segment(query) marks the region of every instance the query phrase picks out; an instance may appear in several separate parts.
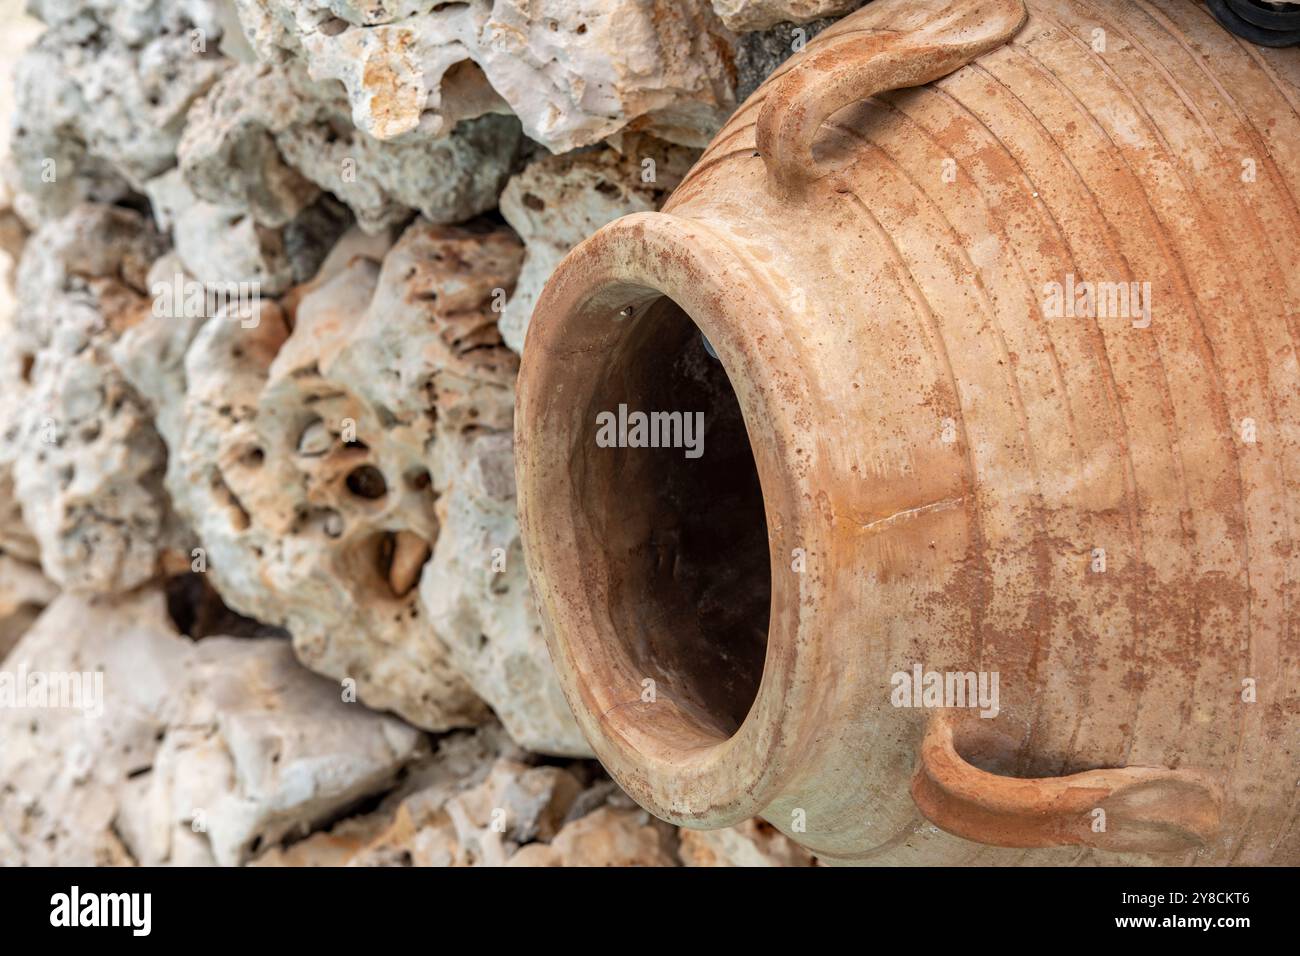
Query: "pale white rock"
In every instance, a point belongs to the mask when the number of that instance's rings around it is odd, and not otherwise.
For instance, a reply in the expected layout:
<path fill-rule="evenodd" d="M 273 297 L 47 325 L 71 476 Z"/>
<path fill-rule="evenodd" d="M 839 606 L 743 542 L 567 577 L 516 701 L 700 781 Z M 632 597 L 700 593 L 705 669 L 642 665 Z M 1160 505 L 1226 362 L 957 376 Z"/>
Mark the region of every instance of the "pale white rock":
<path fill-rule="evenodd" d="M 27 528 L 37 543 L 44 573 L 64 588 L 107 593 L 134 588 L 156 574 L 159 553 L 178 532 L 161 482 L 167 453 L 153 426 L 151 413 L 112 360 L 108 352 L 119 334 L 150 310 L 145 288 L 147 264 L 162 250 L 161 239 L 138 214 L 128 209 L 87 205 L 40 229 L 27 244 L 19 271 L 19 310 L 12 332 L 0 339 L 0 368 L 6 399 L 0 402 L 0 490 L 9 482 Z"/>
<path fill-rule="evenodd" d="M 605 806 L 567 824 L 550 844 L 537 843 L 524 847 L 507 862 L 511 866 L 542 867 L 607 867 L 622 866 L 667 867 L 679 865 L 676 853 L 676 831 L 670 826 L 652 817 L 644 810 Z"/>
<path fill-rule="evenodd" d="M 319 831 L 287 845 L 278 845 L 248 861 L 247 866 L 288 868 L 305 867 L 343 867 L 382 832 L 385 822 L 373 816 L 346 819 L 327 831 Z"/>
<path fill-rule="evenodd" d="M 0 550 L 16 559 L 28 564 L 40 565 L 40 550 L 36 540 L 24 523 L 21 506 L 14 489 L 13 462 L 10 458 L 0 461 Z M 5 441 L 11 441 L 10 435 L 16 436 L 20 433 L 12 418 L 6 417 L 4 421 L 9 422 L 14 431 L 5 431 Z M 5 350 L 0 345 L 0 354 Z"/>
<path fill-rule="evenodd" d="M 312 82 L 294 61 L 279 65 L 242 65 L 229 70 L 192 112 L 179 148 L 179 160 L 186 181 L 196 194 L 212 203 L 244 210 L 263 225 L 282 226 L 325 189 L 351 208 L 361 226 L 371 233 L 407 220 L 414 209 L 435 223 L 460 222 L 492 208 L 523 144 L 518 121 L 512 117 L 488 115 L 461 124 L 447 136 L 431 141 L 382 142 L 351 125 L 346 100 L 337 84 Z"/>
<path fill-rule="evenodd" d="M 516 741 L 531 750 L 566 755 L 590 754 L 556 681 L 527 582 L 515 512 L 513 455 L 511 445 L 515 357 L 503 346 L 496 322 L 514 284 L 520 256 L 518 244 L 507 232 L 442 229 L 416 223 L 387 255 L 372 299 L 346 347 L 324 368 L 331 381 L 354 387 L 390 426 L 389 435 L 401 435 L 414 423 L 438 502 L 433 555 L 419 587 L 428 627 L 475 692 L 489 703 Z M 319 440 L 319 428 L 301 436 L 313 448 Z M 437 412 L 429 432 L 431 400 Z"/>
<path fill-rule="evenodd" d="M 583 787 L 572 773 L 557 767 L 533 767 L 504 757 L 494 762 L 484 780 L 473 787 L 463 786 L 449 796 L 445 788 L 431 787 L 412 794 L 397 806 L 386 829 L 349 862 L 355 866 L 400 865 L 423 866 L 503 866 L 524 844 L 552 839 L 558 832 L 572 803 Z"/>
<path fill-rule="evenodd" d="M 702 147 L 734 107 L 734 36 L 722 26 L 705 0 L 470 0 L 462 3 L 406 2 L 362 3 L 344 0 L 237 0 L 240 17 L 254 50 L 265 60 L 302 59 L 314 78 L 340 80 L 346 89 L 355 127 L 381 140 L 442 135 L 465 116 L 507 108 L 520 118 L 529 137 L 556 153 L 593 144 L 631 125 L 677 142 Z"/>
<path fill-rule="evenodd" d="M 150 308 L 124 330 L 109 349 L 110 358 L 151 410 L 155 427 L 168 447 L 174 447 L 182 430 L 186 382 L 184 367 L 185 355 L 193 339 L 208 318 L 206 314 L 165 307 L 167 296 L 175 296 L 170 290 L 179 280 L 183 291 L 186 283 L 193 281 L 179 255 L 173 249 L 155 260 L 146 276 L 150 292 Z M 168 468 L 174 464 L 169 457 Z"/>
<path fill-rule="evenodd" d="M 286 641 L 211 637 L 196 643 L 186 701 L 186 726 L 169 731 L 156 756 L 146 810 L 174 826 L 201 820 L 213 859 L 220 865 L 235 865 L 284 838 L 302 836 L 359 800 L 392 787 L 397 771 L 421 752 L 422 735 L 410 726 L 343 700 L 337 684 L 303 670 Z M 157 862 L 169 858 L 169 845 L 150 847 Z"/>
<path fill-rule="evenodd" d="M 448 662 L 444 650 L 428 637 L 412 579 L 436 529 L 431 490 L 407 478 L 422 471 L 418 450 L 389 439 L 374 412 L 354 393 L 321 377 L 320 367 L 332 333 L 340 338 L 367 304 L 378 266 L 363 262 L 322 288 L 322 299 L 298 309 L 299 348 L 286 347 L 287 329 L 277 306 L 265 306 L 257 329 L 217 318 L 204 324 L 187 353 L 184 426 L 173 448 L 176 466 L 169 470 L 168 485 L 178 509 L 189 519 L 206 551 L 211 575 L 226 603 L 238 611 L 290 630 L 298 656 L 311 668 L 336 678 L 372 707 L 393 710 L 430 730 L 475 723 L 485 710 Z M 298 456 L 301 434 L 318 421 L 331 431 L 331 448 L 325 455 Z M 395 579 L 394 568 L 409 569 Z"/>
<path fill-rule="evenodd" d="M 26 239 L 25 231 L 11 209 L 12 195 L 4 182 L 0 180 L 0 233 L 5 241 L 0 250 L 0 441 L 11 448 L 20 433 L 23 398 L 26 392 L 37 345 L 31 333 L 20 333 L 16 324 L 16 306 L 13 285 L 16 260 Z M 23 523 L 21 508 L 13 489 L 12 456 L 0 453 L 0 551 L 26 564 L 39 564 L 39 549 L 34 538 Z M 0 136 L 4 128 L 0 115 Z"/>
<path fill-rule="evenodd" d="M 284 852 L 270 851 L 255 862 L 259 865 L 343 865 L 373 867 L 564 866 L 677 866 L 678 830 L 638 808 L 594 763 L 578 761 L 565 766 L 541 766 L 503 741 L 493 724 L 473 734 L 459 733 L 443 738 L 434 757 L 410 768 L 405 782 L 388 795 L 374 812 L 343 820 L 327 833 L 319 833 Z"/>
<path fill-rule="evenodd" d="M 38 567 L 0 550 L 0 667 L 8 653 L 35 620 L 43 608 L 53 600 L 58 593 L 57 587 L 43 575 Z"/>
<path fill-rule="evenodd" d="M 155 575 L 160 550 L 167 538 L 169 513 L 162 481 L 166 450 L 152 425 L 152 416 L 99 346 L 92 346 L 77 354 L 61 354 L 49 349 L 39 355 L 13 470 L 15 494 L 22 507 L 24 522 L 38 541 L 44 572 L 65 588 L 106 593 L 128 590 Z"/>
<path fill-rule="evenodd" d="M 440 500 L 443 522 L 430 566 L 420 585 L 430 624 L 450 651 L 451 660 L 481 697 L 488 701 L 517 741 L 531 750 L 562 755 L 590 755 L 590 749 L 577 726 L 558 685 L 529 588 L 515 510 L 513 458 L 510 433 L 471 434 L 466 441 L 442 441 L 437 447 L 444 464 L 435 469 L 435 486 L 448 488 Z"/>
<path fill-rule="evenodd" d="M 419 759 L 424 746 L 421 734 L 400 722 L 341 699 L 337 686 L 300 668 L 283 640 L 212 637 L 196 643 L 178 634 L 167 618 L 162 593 L 148 589 L 112 603 L 62 595 L 46 610 L 2 665 L 8 674 L 83 672 L 100 675 L 98 704 L 77 709 L 33 706 L 0 708 L 0 780 L 0 830 L 10 842 L 5 861 L 35 865 L 156 864 L 236 864 L 287 837 L 303 834 L 359 800 L 391 788 L 401 768 Z"/>
<path fill-rule="evenodd" d="M 230 607 L 290 630 L 300 659 L 316 671 L 353 683 L 362 700 L 430 729 L 472 725 L 488 714 L 427 619 L 418 585 L 442 525 L 431 467 L 435 444 L 458 440 L 459 430 L 509 430 L 517 359 L 498 340 L 492 303 L 515 280 L 521 249 L 509 231 L 456 229 L 417 222 L 380 263 L 362 253 L 345 262 L 333 256 L 305 294 L 286 299 L 294 313 L 291 336 L 278 308 L 267 308 L 257 329 L 214 318 L 200 329 L 186 355 L 185 413 L 180 435 L 168 436 L 174 455 L 167 482 L 179 510 L 190 520 L 208 553 L 214 580 Z"/>
<path fill-rule="evenodd" d="M 542 846 L 556 838 L 572 820 L 601 808 L 610 795 L 606 780 L 594 787 L 586 783 L 595 766 L 579 762 L 566 767 L 535 766 L 522 754 L 500 749 L 495 753 L 484 753 L 479 740 L 475 762 L 466 764 L 469 742 L 461 740 L 450 755 L 445 744 L 428 770 L 413 775 L 410 783 L 387 800 L 378 815 L 386 821 L 382 831 L 348 861 L 352 866 L 498 866 L 507 864 L 524 848 Z M 615 790 L 620 808 L 631 803 Z M 583 798 L 599 792 L 599 800 L 592 802 Z"/>
<path fill-rule="evenodd" d="M 66 214 L 76 203 L 88 199 L 113 202 L 132 190 L 141 191 L 147 181 L 174 165 L 176 149 L 189 107 L 216 79 L 228 63 L 213 47 L 198 53 L 185 33 L 151 34 L 136 47 L 103 28 L 81 29 L 79 20 L 48 29 L 18 63 L 16 71 L 16 110 L 12 146 L 22 216 L 38 223 Z"/>
<path fill-rule="evenodd" d="M 132 209 L 102 204 L 82 204 L 69 215 L 38 230 L 27 243 L 18 269 L 16 326 L 19 333 L 35 342 L 38 348 L 56 348 L 76 353 L 92 342 L 114 337 L 137 319 L 139 310 L 147 308 L 147 277 L 151 264 L 167 249 L 165 240 L 145 217 Z"/>
<path fill-rule="evenodd" d="M 70 28 L 74 34 L 85 35 L 103 28 L 130 45 L 143 45 L 160 34 L 182 34 L 195 29 L 202 30 L 204 39 L 220 34 L 224 18 L 221 11 L 227 0 L 27 0 L 27 9 L 31 14 L 50 26 Z"/>
<path fill-rule="evenodd" d="M 127 798 L 131 776 L 148 773 L 167 726 L 182 723 L 183 711 L 173 693 L 183 679 L 190 644 L 166 626 L 161 595 L 156 593 L 123 602 L 113 608 L 66 593 L 51 605 L 0 666 L 0 676 L 13 688 L 19 675 L 61 673 L 92 674 L 88 683 L 82 678 L 82 707 L 57 709 L 9 706 L 0 708 L 0 780 L 0 854 L 7 863 L 35 865 L 118 865 L 134 863 L 133 851 L 124 843 L 116 825 Z M 95 706 L 95 672 L 102 674 L 101 716 L 86 716 Z"/>
<path fill-rule="evenodd" d="M 712 830 L 698 830 L 684 829 L 680 831 L 680 855 L 684 865 L 700 867 L 803 867 L 816 865 L 811 854 L 766 822 L 758 819 L 752 819 L 736 826 Z"/>
<path fill-rule="evenodd" d="M 330 197 L 322 196 L 309 205 L 296 209 L 293 216 L 278 229 L 257 222 L 242 208 L 213 204 L 194 195 L 178 169 L 173 169 L 145 185 L 158 226 L 170 233 L 186 276 L 203 285 L 218 306 L 232 296 L 256 297 L 281 295 L 293 285 L 313 277 L 327 251 L 351 221 L 346 209 Z M 192 303 L 175 294 L 160 304 L 167 313 L 193 311 Z M 166 276 L 160 281 L 174 283 L 176 276 Z"/>
<path fill-rule="evenodd" d="M 172 234 L 176 252 L 187 275 L 202 284 L 243 283 L 273 297 L 287 291 L 293 282 L 293 272 L 284 249 L 283 237 L 278 230 L 261 227 L 241 209 L 224 207 L 198 199 L 187 186 L 177 168 L 147 183 L 146 190 L 159 226 Z M 183 312 L 183 306 L 167 311 Z"/>
<path fill-rule="evenodd" d="M 23 0 L 0 0 L 0 22 L 4 23 L 4 29 L 0 34 L 0 64 L 6 65 L 0 71 L 0 166 L 6 161 L 9 153 L 10 119 L 13 110 L 14 94 L 12 65 L 37 38 L 43 29 L 43 24 L 26 13 Z M 7 208 L 9 200 L 4 182 L 0 176 L 0 209 Z"/>
<path fill-rule="evenodd" d="M 863 5 L 866 0 L 712 0 L 713 9 L 729 29 L 737 31 L 752 31 L 769 29 L 779 23 L 788 22 L 800 23 L 826 17 L 842 16 Z"/>
<path fill-rule="evenodd" d="M 658 209 L 680 182 L 699 154 L 694 150 L 672 146 L 651 137 L 626 134 L 619 139 L 619 150 L 609 146 L 538 159 L 510 179 L 500 199 L 501 214 L 525 242 L 526 252 L 518 283 L 499 323 L 507 345 L 521 353 L 528 323 L 543 285 L 569 250 L 607 223 L 627 214 Z"/>

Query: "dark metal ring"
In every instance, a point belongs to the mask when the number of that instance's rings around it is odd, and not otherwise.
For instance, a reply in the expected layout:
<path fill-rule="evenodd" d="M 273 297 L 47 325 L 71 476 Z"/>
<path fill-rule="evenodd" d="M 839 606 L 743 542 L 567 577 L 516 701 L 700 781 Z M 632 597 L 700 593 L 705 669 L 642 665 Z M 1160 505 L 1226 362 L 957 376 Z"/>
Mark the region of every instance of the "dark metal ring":
<path fill-rule="evenodd" d="M 1300 5 L 1293 4 L 1283 9 L 1260 6 L 1252 0 L 1227 0 L 1229 7 L 1241 18 L 1255 25 L 1269 30 L 1286 31 L 1300 29 Z"/>
<path fill-rule="evenodd" d="M 1286 47 L 1300 44 L 1300 10 L 1273 10 L 1260 7 L 1247 0 L 1207 0 L 1207 5 L 1218 21 L 1231 32 L 1257 45 L 1269 47 Z"/>

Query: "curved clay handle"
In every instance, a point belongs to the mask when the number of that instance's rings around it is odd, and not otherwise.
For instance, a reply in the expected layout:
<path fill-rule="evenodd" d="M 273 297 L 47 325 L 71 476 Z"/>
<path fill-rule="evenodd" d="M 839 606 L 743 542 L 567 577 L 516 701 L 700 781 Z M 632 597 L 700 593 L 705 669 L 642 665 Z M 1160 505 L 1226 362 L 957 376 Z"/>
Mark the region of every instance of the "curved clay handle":
<path fill-rule="evenodd" d="M 1211 841 L 1219 829 L 1221 797 L 1209 774 L 1194 770 L 1138 767 L 1094 770 L 1056 778 L 1022 779 L 992 774 L 973 766 L 956 752 L 953 739 L 954 718 L 947 712 L 939 712 L 929 722 L 911 790 L 919 810 L 939 828 L 970 840 L 991 845 L 1022 848 L 1082 845 L 1117 851 L 1146 852 L 1174 852 L 1195 849 Z M 1105 810 L 1104 829 L 1094 833 L 1097 809 Z"/>
<path fill-rule="evenodd" d="M 789 68 L 773 81 L 757 120 L 756 141 L 773 184 L 782 194 L 797 194 L 813 172 L 812 142 L 823 122 L 839 109 L 885 91 L 924 84 L 947 75 L 1011 38 L 1025 22 L 1027 13 L 1023 0 L 877 0 L 815 39 L 815 46 L 791 61 Z"/>

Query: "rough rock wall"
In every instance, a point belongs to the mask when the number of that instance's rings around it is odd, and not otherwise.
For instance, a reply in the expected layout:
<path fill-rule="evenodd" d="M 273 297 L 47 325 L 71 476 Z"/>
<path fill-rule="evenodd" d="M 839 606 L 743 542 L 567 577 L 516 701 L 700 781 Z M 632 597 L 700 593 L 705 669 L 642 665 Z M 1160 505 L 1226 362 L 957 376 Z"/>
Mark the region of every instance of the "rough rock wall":
<path fill-rule="evenodd" d="M 0 863 L 351 865 L 811 865 L 812 859 L 757 822 L 714 834 L 679 833 L 630 804 L 593 761 L 557 687 L 524 572 L 515 512 L 511 428 L 517 362 L 537 293 L 566 251 L 614 217 L 659 208 L 729 112 L 800 42 L 856 3 L 832 0 L 478 0 L 448 5 L 427 0 L 29 0 L 24 18 L 13 0 L 0 0 L 0 117 L 0 370 Z"/>

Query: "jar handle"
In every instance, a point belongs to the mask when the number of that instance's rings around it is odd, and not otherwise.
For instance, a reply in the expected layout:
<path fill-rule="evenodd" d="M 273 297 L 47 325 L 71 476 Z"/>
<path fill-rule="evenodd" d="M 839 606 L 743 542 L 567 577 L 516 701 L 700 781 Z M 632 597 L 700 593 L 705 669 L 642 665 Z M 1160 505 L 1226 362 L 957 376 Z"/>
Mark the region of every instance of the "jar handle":
<path fill-rule="evenodd" d="M 1198 770 L 1139 767 L 1094 770 L 1053 778 L 1013 778 L 987 772 L 971 764 L 958 753 L 953 736 L 959 720 L 949 711 L 939 711 L 929 720 L 911 790 L 913 799 L 924 816 L 941 829 L 973 841 L 996 846 L 1028 848 L 1077 845 L 1132 852 L 1185 852 L 1208 844 L 1219 831 L 1222 798 L 1210 774 Z"/>
<path fill-rule="evenodd" d="M 811 46 L 790 60 L 782 72 L 772 79 L 757 121 L 756 141 L 772 184 L 781 195 L 797 196 L 814 171 L 812 142 L 823 122 L 839 109 L 885 91 L 920 85 L 941 78 L 1009 40 L 1028 18 L 1023 0 L 877 0 L 818 35 Z"/>

